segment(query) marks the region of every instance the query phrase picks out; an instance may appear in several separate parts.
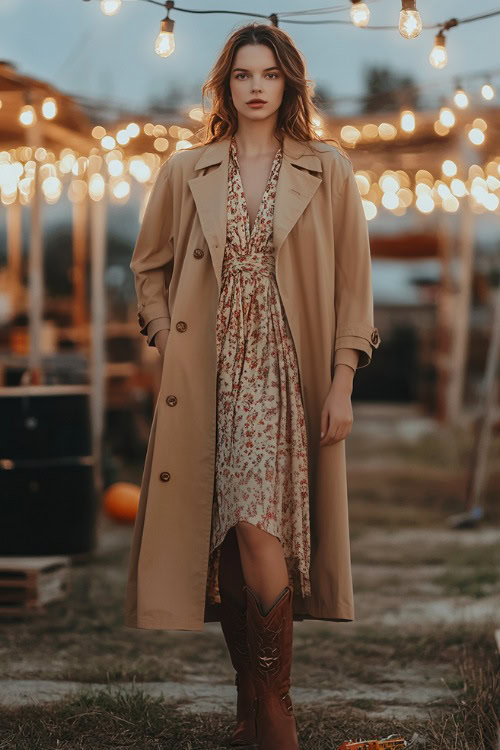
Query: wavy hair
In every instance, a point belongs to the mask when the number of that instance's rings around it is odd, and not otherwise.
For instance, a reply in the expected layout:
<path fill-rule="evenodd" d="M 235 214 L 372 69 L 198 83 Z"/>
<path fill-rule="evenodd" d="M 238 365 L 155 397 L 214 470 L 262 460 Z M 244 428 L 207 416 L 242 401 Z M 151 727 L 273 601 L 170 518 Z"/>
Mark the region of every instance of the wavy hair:
<path fill-rule="evenodd" d="M 302 53 L 298 50 L 289 34 L 275 26 L 252 21 L 236 29 L 227 40 L 202 87 L 203 102 L 206 96 L 211 102 L 211 110 L 207 113 L 202 103 L 205 124 L 196 134 L 201 143 L 197 145 L 204 145 L 230 137 L 236 132 L 238 125 L 238 114 L 230 95 L 230 76 L 235 56 L 240 47 L 250 44 L 255 45 L 262 44 L 270 48 L 283 72 L 286 82 L 274 132 L 275 137 L 282 143 L 285 133 L 303 143 L 314 141 L 324 143 L 331 140 L 341 152 L 348 156 L 335 138 L 319 138 L 315 131 L 313 120 L 321 115 L 313 100 L 314 82 L 306 77 L 306 65 Z"/>

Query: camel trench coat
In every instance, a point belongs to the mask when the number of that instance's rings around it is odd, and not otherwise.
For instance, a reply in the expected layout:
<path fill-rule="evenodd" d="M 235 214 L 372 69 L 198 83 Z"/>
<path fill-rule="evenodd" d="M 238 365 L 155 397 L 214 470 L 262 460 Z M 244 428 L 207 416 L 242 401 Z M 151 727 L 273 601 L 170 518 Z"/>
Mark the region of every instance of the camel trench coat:
<path fill-rule="evenodd" d="M 130 556 L 124 623 L 133 628 L 203 631 L 204 622 L 220 621 L 220 605 L 207 602 L 206 591 L 216 455 L 216 317 L 225 244 L 229 149 L 229 138 L 175 153 L 162 164 L 152 188 L 130 265 L 135 277 L 140 332 L 148 337 L 148 323 L 163 318 L 169 331 L 163 362 L 160 387 L 151 427 Z M 275 200 L 273 241 L 275 249 L 276 279 L 296 350 L 307 430 L 311 533 L 311 598 L 294 591 L 293 618 L 344 621 L 354 620 L 344 440 L 329 446 L 319 447 L 321 411 L 331 383 L 339 349 L 358 349 L 358 367 L 368 366 L 381 338 L 373 323 L 371 263 L 367 223 L 351 163 L 336 147 L 311 140 L 303 144 L 286 135 Z"/>

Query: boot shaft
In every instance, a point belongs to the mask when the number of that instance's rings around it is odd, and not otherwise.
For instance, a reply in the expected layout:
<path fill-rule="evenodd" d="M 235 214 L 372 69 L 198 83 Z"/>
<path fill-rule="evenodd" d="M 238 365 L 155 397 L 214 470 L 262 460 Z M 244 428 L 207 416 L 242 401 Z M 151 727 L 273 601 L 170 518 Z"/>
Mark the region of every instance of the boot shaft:
<path fill-rule="evenodd" d="M 292 589 L 288 586 L 269 611 L 264 615 L 255 592 L 249 587 L 245 585 L 244 590 L 247 600 L 247 633 L 250 650 L 250 658 L 253 664 L 253 673 L 257 691 L 264 692 L 275 688 L 282 694 L 288 692 L 290 685 L 290 676 L 292 656 L 293 629 L 292 606 Z"/>
<path fill-rule="evenodd" d="M 221 626 L 233 667 L 237 673 L 249 669 L 249 652 L 247 634 L 247 614 L 246 609 L 241 609 L 233 602 L 229 598 L 221 596 Z"/>
<path fill-rule="evenodd" d="M 256 690 L 255 711 L 255 721 L 259 750 L 299 750 L 296 719 L 290 694 L 293 629 L 292 602 L 292 589 L 288 586 L 269 611 L 264 616 L 257 595 L 246 585 L 244 589 L 247 600 L 247 618 L 251 673 Z"/>

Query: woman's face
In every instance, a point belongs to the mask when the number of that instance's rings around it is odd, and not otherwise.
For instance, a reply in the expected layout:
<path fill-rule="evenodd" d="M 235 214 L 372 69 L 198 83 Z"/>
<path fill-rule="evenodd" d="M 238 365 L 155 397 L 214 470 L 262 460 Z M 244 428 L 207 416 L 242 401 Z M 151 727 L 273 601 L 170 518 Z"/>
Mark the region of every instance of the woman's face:
<path fill-rule="evenodd" d="M 273 51 L 264 44 L 253 45 L 247 44 L 239 48 L 234 59 L 230 79 L 230 88 L 233 102 L 238 114 L 252 120 L 264 120 L 279 109 L 282 99 L 286 81 L 283 73 L 278 64 Z M 262 99 L 265 103 L 261 105 L 252 107 L 249 103 L 252 99 Z"/>

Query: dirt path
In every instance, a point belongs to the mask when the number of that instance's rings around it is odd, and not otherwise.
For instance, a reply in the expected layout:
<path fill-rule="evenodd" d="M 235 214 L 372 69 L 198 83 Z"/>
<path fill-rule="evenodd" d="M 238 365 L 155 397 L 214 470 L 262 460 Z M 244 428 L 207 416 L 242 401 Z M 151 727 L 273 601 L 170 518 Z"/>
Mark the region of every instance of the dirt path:
<path fill-rule="evenodd" d="M 132 694 L 139 691 L 153 698 L 161 697 L 168 701 L 180 701 L 180 711 L 199 713 L 209 713 L 220 711 L 234 711 L 236 707 L 234 685 L 214 685 L 207 676 L 196 682 L 187 683 L 171 682 L 157 682 L 106 684 L 39 680 L 16 680 L 0 681 L 0 704 L 13 707 L 27 705 L 48 703 L 57 701 L 81 690 L 90 691 L 107 690 L 113 695 L 120 693 Z M 336 689 L 320 689 L 293 687 L 293 699 L 302 706 L 328 704 L 333 708 L 361 705 L 362 700 L 366 702 L 365 712 L 367 717 L 389 717 L 403 720 L 409 717 L 426 719 L 432 709 L 443 707 L 443 691 L 438 681 L 425 685 L 413 676 L 401 675 L 401 681 L 392 678 L 391 684 L 384 687 L 344 685 Z M 418 691 L 421 708 L 415 708 L 415 691 Z M 370 703 L 374 708 L 367 708 Z"/>
<path fill-rule="evenodd" d="M 499 579 L 500 529 L 486 528 L 459 532 L 433 528 L 385 528 L 354 525 L 351 547 L 357 620 L 351 623 L 300 622 L 295 624 L 292 693 L 299 705 L 332 703 L 336 707 L 356 707 L 372 717 L 425 718 L 434 710 L 452 708 L 462 684 L 458 669 L 463 642 L 481 647 L 492 636 L 500 610 L 500 586 Z M 0 702 L 7 706 L 55 700 L 74 690 L 109 686 L 110 691 L 140 689 L 148 694 L 182 702 L 183 710 L 205 712 L 235 708 L 234 675 L 218 623 L 208 623 L 202 633 L 136 631 L 122 626 L 123 596 L 131 529 L 103 521 L 99 551 L 92 563 L 73 568 L 73 590 L 68 601 L 51 607 L 47 616 L 32 621 L 0 623 L 0 664 L 4 679 L 0 684 Z"/>

